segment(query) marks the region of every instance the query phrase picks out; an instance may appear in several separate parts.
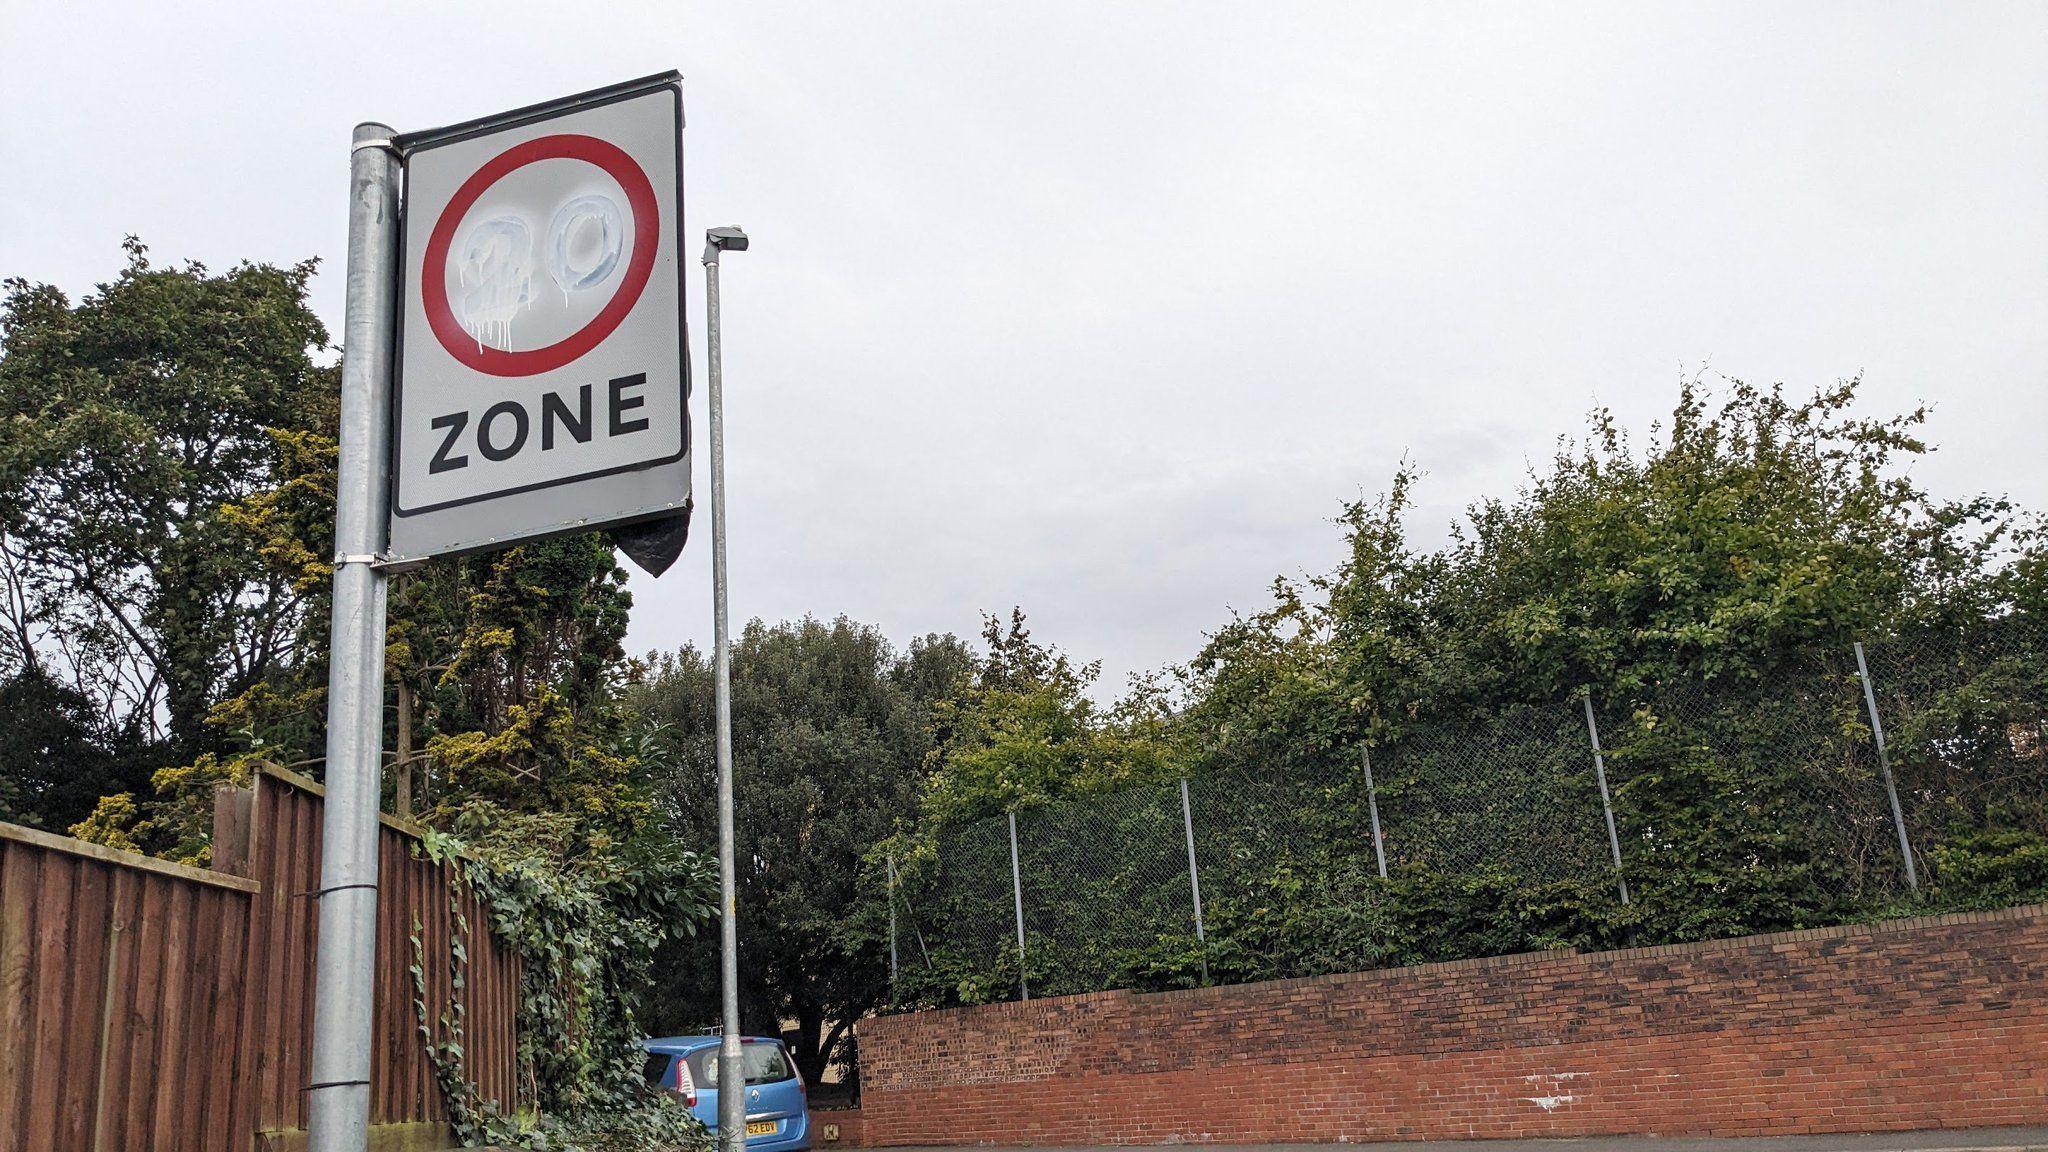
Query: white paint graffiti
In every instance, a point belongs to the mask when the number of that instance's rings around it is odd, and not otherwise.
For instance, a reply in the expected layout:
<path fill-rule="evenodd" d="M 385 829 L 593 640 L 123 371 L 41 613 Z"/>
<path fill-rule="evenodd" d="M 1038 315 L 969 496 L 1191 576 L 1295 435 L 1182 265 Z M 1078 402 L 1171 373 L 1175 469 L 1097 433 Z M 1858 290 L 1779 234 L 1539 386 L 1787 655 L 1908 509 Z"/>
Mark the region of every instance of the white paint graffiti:
<path fill-rule="evenodd" d="M 1519 1098 L 1548 1113 L 1579 1100 L 1581 1096 L 1565 1090 L 1570 1087 L 1570 1082 L 1590 1076 L 1585 1072 L 1564 1072 L 1528 1075 L 1521 1078 L 1526 1082 L 1540 1089 L 1548 1089 L 1546 1094 Z"/>
<path fill-rule="evenodd" d="M 573 292 L 587 291 L 603 283 L 618 264 L 623 250 L 624 225 L 621 211 L 609 197 L 589 193 L 572 199 L 558 210 L 551 223 L 547 257 L 550 274 L 560 290 L 565 308 Z"/>
<path fill-rule="evenodd" d="M 456 312 L 465 331 L 478 342 L 479 352 L 486 345 L 505 351 L 512 347 L 512 321 L 530 303 L 533 258 L 531 236 L 525 222 L 514 216 L 498 216 L 478 222 L 467 234 L 457 264 L 458 290 Z"/>

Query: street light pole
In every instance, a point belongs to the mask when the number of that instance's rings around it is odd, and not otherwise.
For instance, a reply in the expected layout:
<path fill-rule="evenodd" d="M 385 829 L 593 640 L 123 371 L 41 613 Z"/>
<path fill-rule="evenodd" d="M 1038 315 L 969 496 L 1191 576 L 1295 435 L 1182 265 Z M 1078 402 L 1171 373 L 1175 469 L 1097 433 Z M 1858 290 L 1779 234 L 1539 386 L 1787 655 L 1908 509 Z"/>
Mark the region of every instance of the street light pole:
<path fill-rule="evenodd" d="M 745 1152 L 744 1078 L 738 999 L 735 844 L 730 685 L 719 279 L 721 251 L 745 251 L 749 240 L 737 226 L 708 229 L 702 262 L 706 270 L 708 391 L 712 513 L 715 656 L 716 757 L 718 774 L 719 856 L 722 907 L 721 928 L 721 1038 L 717 1080 L 718 1100 L 718 1146 L 721 1152 Z"/>

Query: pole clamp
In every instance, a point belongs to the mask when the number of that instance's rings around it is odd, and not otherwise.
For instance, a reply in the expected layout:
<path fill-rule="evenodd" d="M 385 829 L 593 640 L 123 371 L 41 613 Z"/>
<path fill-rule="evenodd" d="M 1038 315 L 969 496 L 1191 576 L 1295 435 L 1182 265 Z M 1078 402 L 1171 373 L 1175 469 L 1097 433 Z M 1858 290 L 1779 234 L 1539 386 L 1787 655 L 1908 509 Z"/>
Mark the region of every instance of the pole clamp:
<path fill-rule="evenodd" d="M 293 898 L 307 898 L 320 899 L 331 893 L 347 890 L 360 889 L 376 890 L 379 885 L 372 883 L 352 883 L 295 893 L 292 894 Z"/>
<path fill-rule="evenodd" d="M 351 154 L 366 149 L 382 149 L 390 152 L 395 156 L 401 156 L 402 154 L 394 138 L 390 137 L 383 137 L 359 141 L 352 143 Z"/>
<path fill-rule="evenodd" d="M 384 560 L 382 556 L 374 553 L 362 554 L 336 553 L 333 562 L 333 566 L 338 568 L 353 564 L 366 564 L 374 567 L 382 564 Z"/>

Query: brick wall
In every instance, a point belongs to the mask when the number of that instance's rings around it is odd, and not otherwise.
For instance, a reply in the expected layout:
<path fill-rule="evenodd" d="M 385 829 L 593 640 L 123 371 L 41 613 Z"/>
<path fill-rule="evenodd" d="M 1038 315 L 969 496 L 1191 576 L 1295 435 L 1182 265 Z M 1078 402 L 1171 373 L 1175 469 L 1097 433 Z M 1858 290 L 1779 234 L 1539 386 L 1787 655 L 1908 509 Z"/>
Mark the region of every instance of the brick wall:
<path fill-rule="evenodd" d="M 863 1113 L 860 1108 L 814 1108 L 811 1115 L 813 1147 L 828 1147 L 859 1148 L 867 1146 Z"/>
<path fill-rule="evenodd" d="M 859 1027 L 868 1144 L 1268 1142 L 1633 1134 L 1734 1136 L 2048 1123 L 2048 904 L 2008 910 L 1596 954 L 1558 952 L 1159 994 L 1108 993 L 869 1019 Z"/>

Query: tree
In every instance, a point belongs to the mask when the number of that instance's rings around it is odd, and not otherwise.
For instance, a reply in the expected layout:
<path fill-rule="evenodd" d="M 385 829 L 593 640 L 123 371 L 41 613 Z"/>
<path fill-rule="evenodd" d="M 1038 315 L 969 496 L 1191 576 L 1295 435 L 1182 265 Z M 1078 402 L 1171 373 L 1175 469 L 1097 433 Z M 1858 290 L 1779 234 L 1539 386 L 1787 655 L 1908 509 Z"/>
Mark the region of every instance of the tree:
<path fill-rule="evenodd" d="M 198 264 L 156 268 L 132 238 L 121 275 L 74 305 L 55 287 L 8 279 L 0 309 L 0 680 L 18 718 L 0 762 L 10 814 L 57 830 L 88 819 L 96 797 L 130 796 L 161 767 L 204 760 L 229 746 L 233 725 L 209 723 L 210 713 L 294 664 L 314 592 L 265 556 L 270 545 L 241 513 L 273 488 L 309 436 L 332 422 L 335 374 L 315 361 L 327 338 L 303 299 L 312 261 L 286 268 L 246 263 L 217 276 Z M 87 825 L 110 830 L 141 821 L 132 798 Z"/>
<path fill-rule="evenodd" d="M 934 715 L 972 667 L 968 650 L 951 636 L 926 636 L 898 653 L 877 630 L 842 618 L 827 623 L 811 619 L 772 626 L 752 621 L 734 643 L 732 672 L 743 1014 L 756 1023 L 794 1019 L 793 1053 L 806 1081 L 814 1085 L 844 1052 L 854 1022 L 887 1000 L 889 979 L 884 949 L 885 889 L 868 854 L 916 808 Z M 646 682 L 629 697 L 632 705 L 675 749 L 667 805 L 683 837 L 700 844 L 716 831 L 713 678 L 707 657 L 689 647 L 658 660 Z M 672 943 L 656 968 L 670 984 L 662 1022 L 675 1028 L 717 1019 L 718 970 L 715 940 Z"/>
<path fill-rule="evenodd" d="M 0 754 L 8 811 L 204 863 L 211 788 L 244 779 L 257 760 L 322 770 L 338 375 L 314 360 L 327 338 L 304 301 L 312 261 L 286 268 L 245 264 L 219 276 L 196 264 L 161 269 L 132 238 L 122 275 L 73 306 L 56 288 L 8 280 L 0 338 L 0 686 L 18 700 L 36 700 L 37 727 L 18 731 Z M 617 693 L 631 672 L 621 645 L 631 601 L 607 540 L 582 535 L 433 564 L 397 580 L 391 601 L 387 675 L 395 692 L 386 748 L 402 733 L 443 817 L 480 800 L 523 811 L 577 811 L 587 823 L 623 828 L 651 815 Z M 89 821 L 94 796 L 113 804 Z"/>
<path fill-rule="evenodd" d="M 1916 436 L 1923 412 L 1875 420 L 1855 414 L 1853 379 L 1799 401 L 1732 381 L 1718 403 L 1688 384 L 1667 424 L 1638 451 L 1603 411 L 1514 497 L 1480 501 L 1441 551 L 1411 549 L 1402 525 L 1416 474 L 1403 468 L 1384 500 L 1346 508 L 1349 550 L 1340 568 L 1318 579 L 1280 582 L 1271 608 L 1221 628 L 1191 666 L 1188 733 L 1209 769 L 1313 782 L 1359 824 L 1358 746 L 1375 745 L 1382 805 L 1404 825 L 1411 850 L 1427 829 L 1483 845 L 1490 858 L 1560 836 L 1558 806 L 1531 808 L 1525 824 L 1510 824 L 1495 795 L 1478 796 L 1479 775 L 1511 760 L 1533 775 L 1517 787 L 1573 797 L 1571 812 L 1595 813 L 1579 758 L 1548 755 L 1573 740 L 1578 693 L 1597 701 L 1636 907 L 1622 910 L 1603 892 L 1597 827 L 1585 883 L 1568 890 L 1521 874 L 1500 876 L 1522 944 L 1603 943 L 1626 937 L 1674 940 L 1827 922 L 1889 897 L 1897 867 L 1855 684 L 1851 642 L 1914 629 L 1959 632 L 1963 622 L 2023 615 L 2038 598 L 2038 551 L 2029 521 L 2002 499 L 1939 500 L 1915 485 L 1900 465 L 1927 448 Z M 1411 857 L 1409 906 L 1424 918 L 1391 933 L 1463 948 L 1421 858 Z M 1319 879 L 1364 871 L 1357 860 L 1327 858 L 1310 871 Z M 1460 807 L 1484 812 L 1479 825 L 1460 826 Z"/>
<path fill-rule="evenodd" d="M 1066 796 L 1106 791 L 1174 776 L 1183 762 L 1172 736 L 1166 699 L 1158 686 L 1146 681 L 1116 705 L 1104 710 L 1088 693 L 1100 673 L 1099 662 L 1076 666 L 1063 652 L 1032 640 L 1022 609 L 1013 609 L 1007 622 L 993 615 L 984 616 L 983 640 L 988 652 L 963 693 L 941 704 L 935 714 L 939 740 L 929 755 L 930 771 L 921 806 L 927 831 L 1028 807 Z"/>
<path fill-rule="evenodd" d="M 303 300 L 312 261 L 285 268 L 247 263 L 217 276 L 196 263 L 177 269 L 154 267 L 140 242 L 129 239 L 127 265 L 117 278 L 73 306 L 57 288 L 9 279 L 0 315 L 0 544 L 11 576 L 1 657 L 12 672 L 40 667 L 45 677 L 92 701 L 106 730 L 143 743 L 164 737 L 185 755 L 218 748 L 221 736 L 204 723 L 213 705 L 239 694 L 288 659 L 299 630 L 302 593 L 253 560 L 254 541 L 224 509 L 268 486 L 282 450 L 274 434 L 324 426 L 335 395 L 335 373 L 315 361 L 327 334 Z"/>
<path fill-rule="evenodd" d="M 440 559 L 393 579 L 387 606 L 386 681 L 392 697 L 385 744 L 394 761 L 386 781 L 395 810 L 436 820 L 477 799 L 529 812 L 572 811 L 630 822 L 649 814 L 644 798 L 634 799 L 632 755 L 618 751 L 630 738 L 618 693 L 634 673 L 622 646 L 632 601 L 608 539 L 589 534 L 540 540 L 496 552 Z M 312 610 L 301 614 L 305 633 L 294 649 L 295 659 L 214 710 L 210 721 L 239 735 L 241 745 L 306 761 L 318 758 L 323 744 L 327 598 L 331 576 L 318 551 L 332 530 L 335 453 L 331 438 L 308 433 L 288 440 L 276 485 L 228 508 L 260 546 L 260 560 L 302 593 Z"/>
<path fill-rule="evenodd" d="M 426 754 L 436 774 L 434 803 L 444 809 L 478 798 L 523 811 L 576 811 L 599 821 L 637 821 L 652 813 L 631 778 L 636 764 L 618 694 L 631 674 L 622 647 L 631 599 L 607 539 L 588 535 L 530 543 L 504 552 L 442 564 L 403 595 L 391 660 L 394 673 L 421 685 Z"/>
<path fill-rule="evenodd" d="M 1347 754 L 1367 737 L 1492 700 L 1535 701 L 1592 686 L 1619 695 L 1687 675 L 1752 682 L 1811 650 L 1944 614 L 1980 614 L 2013 597 L 2001 558 L 2025 526 L 2002 500 L 1937 501 L 1899 472 L 1898 460 L 1927 450 L 1913 433 L 1925 413 L 1877 421 L 1853 416 L 1853 379 L 1795 405 L 1780 392 L 1734 383 L 1718 411 L 1696 386 L 1685 386 L 1663 440 L 1639 455 L 1605 412 L 1595 412 L 1588 441 L 1566 445 L 1517 498 L 1480 501 L 1441 552 L 1416 552 L 1407 546 L 1403 524 L 1416 474 L 1404 467 L 1383 500 L 1346 506 L 1349 554 L 1336 572 L 1306 582 L 1279 581 L 1273 607 L 1220 629 L 1191 666 L 1197 718 L 1218 756 L 1245 761 Z"/>
<path fill-rule="evenodd" d="M 1719 398 L 1685 385 L 1669 421 L 1635 446 L 1602 411 L 1516 494 L 1479 501 L 1443 548 L 1415 548 L 1405 525 L 1419 473 L 1404 463 L 1383 498 L 1344 506 L 1345 552 L 1327 575 L 1275 582 L 1271 605 L 1218 629 L 1167 694 L 1149 684 L 1107 709 L 1088 698 L 1089 671 L 1030 641 L 1019 618 L 986 629 L 991 656 L 965 693 L 944 707 L 919 829 L 896 844 L 915 864 L 918 907 L 958 927 L 911 976 L 908 998 L 942 1005 L 1013 995 L 1019 958 L 1004 940 L 1010 845 L 1001 824 L 960 825 L 1017 810 L 1034 993 L 1272 978 L 1553 947 L 1662 943 L 1841 922 L 1910 908 L 1968 907 L 2040 897 L 2048 870 L 2048 755 L 2042 753 L 2045 554 L 2038 522 L 1997 498 L 1938 499 L 1910 480 L 1922 412 L 1872 420 L 1855 412 L 1855 380 L 1798 400 L 1731 381 Z M 1871 641 L 1899 788 L 1930 890 L 1906 892 L 1851 645 Z M 1187 770 L 1202 867 L 1206 942 L 1179 931 L 1184 885 L 1169 858 L 1181 800 L 1172 787 L 1128 787 Z M 1590 756 L 1584 701 L 1595 703 L 1631 904 L 1619 902 Z M 1388 875 L 1374 854 L 1361 745 L 1371 749 Z"/>
<path fill-rule="evenodd" d="M 133 239 L 122 276 L 74 306 L 57 289 L 9 279 L 0 319 L 0 714 L 0 818 L 34 820 L 95 842 L 205 864 L 215 787 L 245 781 L 259 762 L 322 770 L 336 455 L 336 372 L 314 360 L 326 337 L 304 302 L 311 261 L 285 269 L 247 263 L 218 276 L 197 265 L 157 269 Z M 446 860 L 466 840 L 460 867 L 526 965 L 520 1004 L 523 1072 L 558 1135 L 604 1123 L 673 1135 L 689 1121 L 640 1082 L 635 1007 L 657 945 L 712 918 L 709 868 L 655 819 L 652 751 L 619 703 L 633 668 L 621 648 L 630 601 L 607 539 L 587 535 L 547 539 L 492 554 L 437 560 L 399 579 L 390 601 L 386 748 L 403 732 L 431 802 L 421 814 L 463 840 L 428 833 L 426 847 Z"/>
<path fill-rule="evenodd" d="M 132 791 L 148 781 L 149 769 L 135 748 L 115 748 L 103 730 L 101 712 L 86 696 L 52 679 L 43 666 L 30 666 L 0 684 L 0 716 L 8 719 L 0 728 L 0 820 L 60 832 L 87 817 L 102 794 Z"/>

